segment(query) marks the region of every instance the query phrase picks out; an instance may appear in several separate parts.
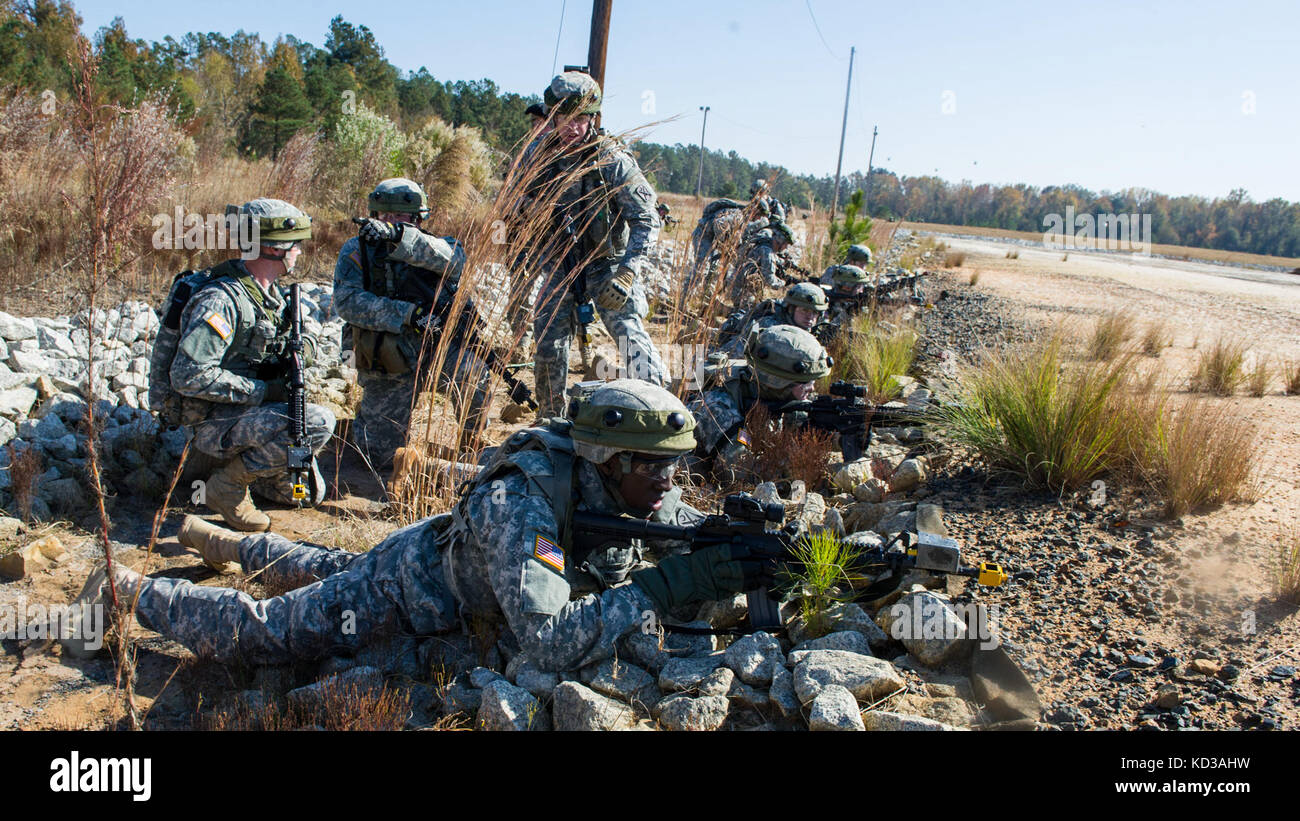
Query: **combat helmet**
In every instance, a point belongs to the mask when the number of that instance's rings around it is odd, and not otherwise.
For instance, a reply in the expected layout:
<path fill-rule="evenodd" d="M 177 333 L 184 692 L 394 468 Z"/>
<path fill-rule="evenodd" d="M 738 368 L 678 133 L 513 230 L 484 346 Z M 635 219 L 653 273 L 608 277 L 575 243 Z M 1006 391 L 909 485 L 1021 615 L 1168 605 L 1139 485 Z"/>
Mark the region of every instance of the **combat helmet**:
<path fill-rule="evenodd" d="M 849 247 L 846 254 L 846 263 L 864 268 L 873 263 L 873 256 L 870 248 L 864 244 L 854 244 Z"/>
<path fill-rule="evenodd" d="M 422 220 L 429 215 L 428 198 L 422 187 L 415 181 L 405 178 L 390 178 L 380 182 L 368 197 L 368 202 L 371 218 L 385 212 L 415 214 Z"/>
<path fill-rule="evenodd" d="M 750 189 L 750 195 L 751 199 L 758 196 L 768 194 L 769 184 L 765 179 L 756 179 Z"/>
<path fill-rule="evenodd" d="M 795 235 L 792 228 L 784 221 L 773 218 L 769 222 L 769 228 L 773 231 L 773 235 L 779 234 L 783 236 L 788 244 L 795 245 Z"/>
<path fill-rule="evenodd" d="M 238 206 L 228 205 L 226 211 L 227 215 L 235 214 L 241 223 L 256 220 L 255 244 L 284 250 L 290 248 L 298 242 L 311 238 L 311 219 L 307 214 L 285 201 L 269 198 L 258 198 Z M 240 231 L 240 236 L 249 236 L 250 232 Z"/>
<path fill-rule="evenodd" d="M 819 312 L 826 312 L 829 307 L 829 301 L 823 288 L 815 284 L 807 282 L 801 282 L 790 287 L 786 293 L 782 303 L 788 309 L 799 307 Z"/>
<path fill-rule="evenodd" d="M 556 109 L 563 114 L 598 114 L 601 109 L 601 90 L 599 84 L 588 74 L 578 71 L 566 71 L 554 77 L 543 94 L 545 104 L 548 111 Z"/>
<path fill-rule="evenodd" d="M 829 374 L 833 361 L 818 340 L 806 331 L 791 325 L 777 325 L 762 329 L 750 336 L 745 349 L 745 357 L 761 385 L 777 390 L 823 378 Z"/>
<path fill-rule="evenodd" d="M 841 286 L 865 285 L 870 283 L 870 278 L 863 269 L 855 265 L 842 264 L 831 267 L 831 279 L 833 284 Z"/>
<path fill-rule="evenodd" d="M 694 435 L 695 419 L 678 397 L 662 387 L 638 379 L 619 379 L 595 386 L 591 391 L 581 392 L 570 401 L 567 417 L 571 422 L 570 434 L 577 455 L 593 463 L 602 463 L 618 452 L 653 454 L 668 457 L 680 457 L 696 447 Z"/>

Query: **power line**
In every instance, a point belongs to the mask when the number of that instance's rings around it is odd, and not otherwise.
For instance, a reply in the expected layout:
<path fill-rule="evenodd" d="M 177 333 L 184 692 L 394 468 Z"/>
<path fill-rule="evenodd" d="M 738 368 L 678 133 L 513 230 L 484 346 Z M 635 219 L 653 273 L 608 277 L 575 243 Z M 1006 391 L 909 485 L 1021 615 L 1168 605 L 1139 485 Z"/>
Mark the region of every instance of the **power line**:
<path fill-rule="evenodd" d="M 568 0 L 562 0 L 562 7 L 557 36 L 556 44 L 551 73 L 554 77 L 556 67 L 558 64 L 558 52 L 560 45 L 565 15 L 565 7 Z"/>
<path fill-rule="evenodd" d="M 834 60 L 843 61 L 833 51 L 823 36 L 812 9 L 810 0 L 805 0 L 807 10 L 817 33 L 828 53 Z"/>

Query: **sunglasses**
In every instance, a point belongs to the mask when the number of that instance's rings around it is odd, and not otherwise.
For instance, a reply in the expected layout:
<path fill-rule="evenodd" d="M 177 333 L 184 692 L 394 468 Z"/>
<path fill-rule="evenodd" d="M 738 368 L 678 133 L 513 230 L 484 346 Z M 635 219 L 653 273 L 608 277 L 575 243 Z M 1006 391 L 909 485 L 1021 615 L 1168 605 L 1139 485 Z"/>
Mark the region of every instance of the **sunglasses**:
<path fill-rule="evenodd" d="M 655 479 L 672 478 L 680 467 L 682 461 L 681 457 L 669 457 L 664 459 L 650 460 L 644 460 L 634 457 L 631 461 L 631 473 L 647 479 Z"/>

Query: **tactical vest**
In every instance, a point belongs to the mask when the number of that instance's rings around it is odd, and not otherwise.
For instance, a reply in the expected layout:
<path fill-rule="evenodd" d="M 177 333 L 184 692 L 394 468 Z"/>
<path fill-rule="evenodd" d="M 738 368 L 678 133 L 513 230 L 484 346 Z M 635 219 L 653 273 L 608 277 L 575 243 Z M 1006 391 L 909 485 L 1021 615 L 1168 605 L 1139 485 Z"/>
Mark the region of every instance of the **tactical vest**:
<path fill-rule="evenodd" d="M 162 312 L 162 319 L 150 361 L 149 388 L 150 406 L 166 424 L 190 424 L 206 417 L 213 404 L 204 400 L 181 396 L 171 384 L 170 369 L 181 340 L 182 320 L 186 308 L 199 293 L 210 288 L 221 288 L 236 306 L 236 326 L 221 365 L 225 369 L 248 378 L 259 378 L 258 369 L 265 363 L 279 358 L 286 349 L 290 332 L 289 322 L 283 311 L 279 316 L 266 306 L 264 296 L 249 274 L 233 259 L 200 271 L 185 271 L 177 274 Z"/>
<path fill-rule="evenodd" d="M 594 146 L 574 160 L 562 158 L 548 166 L 545 173 L 549 179 L 570 175 L 578 163 L 587 167 L 578 180 L 560 195 L 556 204 L 556 211 L 560 218 L 571 218 L 574 229 L 581 232 L 578 237 L 578 258 L 597 260 L 623 257 L 631 230 L 625 223 L 615 232 L 614 227 L 618 221 L 617 206 L 600 170 L 601 152 L 617 140 L 602 135 Z"/>

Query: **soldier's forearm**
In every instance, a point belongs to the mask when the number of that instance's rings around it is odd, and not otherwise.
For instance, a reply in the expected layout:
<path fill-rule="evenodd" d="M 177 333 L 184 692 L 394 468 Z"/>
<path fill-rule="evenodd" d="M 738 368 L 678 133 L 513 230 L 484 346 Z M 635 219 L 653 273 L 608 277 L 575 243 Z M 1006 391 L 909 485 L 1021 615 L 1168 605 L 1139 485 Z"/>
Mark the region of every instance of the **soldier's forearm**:
<path fill-rule="evenodd" d="M 335 310 L 345 321 L 360 328 L 391 333 L 400 333 L 415 304 L 406 301 L 382 297 L 359 288 L 337 284 L 335 294 Z"/>
<path fill-rule="evenodd" d="M 630 583 L 572 601 L 553 616 L 530 616 L 530 627 L 520 639 L 522 648 L 532 662 L 545 671 L 575 670 L 582 666 L 614 655 L 617 642 L 647 622 L 647 614 L 654 614 L 654 605 L 641 589 Z"/>

